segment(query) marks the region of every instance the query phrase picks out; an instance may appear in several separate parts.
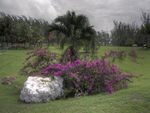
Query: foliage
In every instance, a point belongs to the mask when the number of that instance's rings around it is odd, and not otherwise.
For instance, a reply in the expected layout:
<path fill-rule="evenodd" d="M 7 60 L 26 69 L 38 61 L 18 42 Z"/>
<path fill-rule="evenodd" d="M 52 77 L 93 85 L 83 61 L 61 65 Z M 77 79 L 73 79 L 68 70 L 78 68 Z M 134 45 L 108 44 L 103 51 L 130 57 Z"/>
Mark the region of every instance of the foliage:
<path fill-rule="evenodd" d="M 49 50 L 43 49 L 38 49 L 34 50 L 30 52 L 27 53 L 28 57 L 27 57 L 25 62 L 24 65 L 24 66 L 21 70 L 21 71 L 23 75 L 27 75 L 28 76 L 32 75 L 36 74 L 34 75 L 38 75 L 40 74 L 40 70 L 50 64 L 56 63 L 57 62 L 56 59 L 56 54 L 48 51 Z"/>
<path fill-rule="evenodd" d="M 112 64 L 105 60 L 103 60 L 97 59 L 99 60 L 94 60 L 90 61 L 84 60 L 86 61 L 77 60 L 71 63 L 70 62 L 66 64 L 53 64 L 43 69 L 43 74 L 48 75 L 58 76 L 62 76 L 64 79 L 64 88 L 68 90 L 69 92 L 69 94 L 77 95 L 90 94 L 94 94 L 107 91 L 110 95 L 113 92 L 122 88 L 126 88 L 127 87 L 131 77 L 133 77 L 132 74 L 128 73 L 121 72 L 116 65 Z"/>

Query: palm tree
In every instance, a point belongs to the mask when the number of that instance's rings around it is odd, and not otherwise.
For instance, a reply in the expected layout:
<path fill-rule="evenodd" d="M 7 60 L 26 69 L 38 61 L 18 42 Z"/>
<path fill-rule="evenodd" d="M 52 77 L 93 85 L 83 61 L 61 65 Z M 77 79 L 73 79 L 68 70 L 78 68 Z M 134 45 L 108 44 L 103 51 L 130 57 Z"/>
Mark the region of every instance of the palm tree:
<path fill-rule="evenodd" d="M 61 35 L 60 44 L 60 45 L 63 49 L 65 44 L 69 45 L 67 49 L 68 52 L 69 50 L 72 54 L 71 53 L 70 57 L 74 57 L 75 58 L 71 58 L 71 61 L 76 59 L 78 55 L 78 50 L 82 47 L 87 47 L 93 51 L 95 50 L 95 35 L 96 33 L 92 26 L 90 26 L 89 21 L 87 17 L 83 15 L 76 15 L 76 14 L 73 10 L 73 12 L 68 11 L 65 15 L 61 16 L 58 16 L 50 26 L 50 32 L 55 31 L 56 33 L 57 34 Z"/>

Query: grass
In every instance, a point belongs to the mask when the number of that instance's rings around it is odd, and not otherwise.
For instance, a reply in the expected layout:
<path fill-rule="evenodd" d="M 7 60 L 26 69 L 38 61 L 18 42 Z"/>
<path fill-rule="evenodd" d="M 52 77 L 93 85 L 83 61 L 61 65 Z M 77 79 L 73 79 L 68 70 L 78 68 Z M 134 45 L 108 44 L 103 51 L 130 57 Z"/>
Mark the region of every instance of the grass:
<path fill-rule="evenodd" d="M 9 86 L 0 84 L 0 113 L 150 113 L 150 58 L 150 51 L 148 50 L 144 50 L 140 48 L 137 48 L 139 57 L 137 63 L 133 63 L 127 58 L 123 61 L 122 62 L 116 61 L 116 62 L 120 67 L 122 70 L 135 73 L 138 74 L 142 74 L 142 76 L 138 78 L 135 79 L 134 82 L 129 85 L 129 88 L 121 90 L 112 94 L 113 95 L 101 94 L 91 96 L 87 96 L 75 98 L 63 99 L 47 102 L 49 103 L 27 104 L 23 103 L 19 101 L 19 92 L 20 94 L 18 87 L 22 87 L 26 77 L 19 75 L 19 71 L 23 64 L 24 60 L 25 59 L 27 50 L 14 50 L 0 51 L 0 79 L 6 76 L 15 76 L 18 78 L 17 79 L 13 85 Z M 118 47 L 101 47 L 98 52 L 98 56 L 101 56 L 105 51 L 116 48 Z M 60 50 L 54 47 L 49 48 L 59 54 L 62 52 Z M 118 48 L 123 50 L 128 51 L 132 48 L 122 48 Z"/>

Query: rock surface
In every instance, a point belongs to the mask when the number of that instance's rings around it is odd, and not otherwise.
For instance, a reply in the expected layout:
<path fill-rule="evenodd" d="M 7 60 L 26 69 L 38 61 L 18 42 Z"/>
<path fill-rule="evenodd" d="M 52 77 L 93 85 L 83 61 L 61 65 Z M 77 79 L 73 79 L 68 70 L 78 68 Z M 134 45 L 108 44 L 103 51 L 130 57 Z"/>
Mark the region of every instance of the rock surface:
<path fill-rule="evenodd" d="M 21 89 L 20 99 L 25 102 L 29 103 L 30 102 L 46 102 L 50 100 L 55 100 L 53 99 L 60 98 L 62 95 L 63 97 L 63 79 L 59 77 L 56 77 L 53 79 L 49 77 L 35 77 L 29 76 L 31 77 L 28 77 L 24 84 L 24 86 L 22 90 Z"/>

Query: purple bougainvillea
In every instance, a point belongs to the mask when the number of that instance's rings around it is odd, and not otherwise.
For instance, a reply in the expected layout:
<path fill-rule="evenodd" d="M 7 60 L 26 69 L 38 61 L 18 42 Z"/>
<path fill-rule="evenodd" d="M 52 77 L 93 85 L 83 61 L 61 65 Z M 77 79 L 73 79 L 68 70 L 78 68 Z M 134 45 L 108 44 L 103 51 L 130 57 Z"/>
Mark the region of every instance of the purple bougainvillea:
<path fill-rule="evenodd" d="M 46 76 L 50 75 L 55 76 L 62 76 L 64 79 L 64 85 L 66 89 L 71 91 L 72 93 L 73 91 L 73 95 L 86 94 L 94 94 L 107 91 L 110 94 L 114 93 L 113 92 L 122 88 L 126 88 L 129 81 L 133 74 L 121 72 L 115 64 L 112 64 L 107 61 L 103 59 L 96 59 L 98 60 L 93 60 L 89 61 L 85 60 L 77 60 L 73 62 L 69 62 L 66 64 L 53 64 L 48 66 L 42 70 L 42 73 L 46 75 Z"/>

